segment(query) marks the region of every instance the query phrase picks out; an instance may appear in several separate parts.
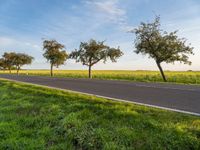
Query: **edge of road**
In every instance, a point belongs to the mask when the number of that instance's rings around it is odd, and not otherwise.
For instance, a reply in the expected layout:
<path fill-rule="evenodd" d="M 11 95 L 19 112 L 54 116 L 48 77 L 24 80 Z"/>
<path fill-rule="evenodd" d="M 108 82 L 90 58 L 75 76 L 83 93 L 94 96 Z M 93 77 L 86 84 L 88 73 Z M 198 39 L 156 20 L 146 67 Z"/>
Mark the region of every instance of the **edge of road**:
<path fill-rule="evenodd" d="M 93 94 L 88 93 L 84 92 L 82 92 L 71 90 L 60 88 L 55 87 L 51 86 L 49 86 L 37 84 L 26 82 L 16 80 L 12 79 L 2 78 L 0 76 L 0 79 L 10 81 L 22 83 L 36 86 L 43 87 L 47 88 L 52 89 L 60 90 L 73 93 L 86 95 L 100 97 L 98 98 L 103 98 L 114 101 L 129 103 L 138 105 L 150 107 L 155 108 L 171 111 L 181 113 L 197 116 L 200 116 L 200 113 L 191 112 L 182 110 L 176 109 L 165 107 L 159 106 L 148 104 L 142 103 L 131 101 L 126 100 L 122 99 L 120 99 L 109 97 Z"/>

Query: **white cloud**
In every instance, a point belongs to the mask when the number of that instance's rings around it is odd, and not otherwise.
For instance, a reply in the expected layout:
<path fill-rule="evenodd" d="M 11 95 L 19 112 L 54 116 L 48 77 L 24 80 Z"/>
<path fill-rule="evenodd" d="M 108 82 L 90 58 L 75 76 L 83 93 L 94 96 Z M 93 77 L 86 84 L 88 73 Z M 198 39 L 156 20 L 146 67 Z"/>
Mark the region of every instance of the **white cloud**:
<path fill-rule="evenodd" d="M 35 43 L 30 42 L 25 40 L 19 40 L 12 38 L 8 37 L 4 37 L 0 36 L 0 55 L 2 55 L 5 51 L 9 52 L 7 51 L 13 51 L 25 53 L 30 53 L 31 50 L 31 55 L 33 55 L 37 56 L 38 53 L 41 53 L 42 49 L 40 45 L 38 45 Z"/>
<path fill-rule="evenodd" d="M 4 37 L 0 37 L 0 43 L 1 47 L 7 46 L 14 42 L 12 39 Z"/>
<path fill-rule="evenodd" d="M 84 1 L 84 3 L 89 9 L 91 14 L 95 16 L 95 18 L 99 18 L 98 21 L 101 20 L 101 23 L 113 23 L 118 24 L 119 28 L 124 31 L 128 31 L 133 28 L 131 27 L 133 26 L 128 25 L 127 20 L 128 20 L 127 15 L 127 13 L 125 9 L 120 6 L 119 0 L 86 0 L 88 1 Z"/>
<path fill-rule="evenodd" d="M 97 0 L 89 0 L 84 3 L 89 6 L 91 7 L 89 8 L 91 8 L 99 14 L 106 18 L 110 21 L 122 21 L 124 18 L 126 14 L 126 11 L 119 7 L 118 5 L 118 3 L 119 5 L 118 0 L 105 0 L 101 1 Z"/>

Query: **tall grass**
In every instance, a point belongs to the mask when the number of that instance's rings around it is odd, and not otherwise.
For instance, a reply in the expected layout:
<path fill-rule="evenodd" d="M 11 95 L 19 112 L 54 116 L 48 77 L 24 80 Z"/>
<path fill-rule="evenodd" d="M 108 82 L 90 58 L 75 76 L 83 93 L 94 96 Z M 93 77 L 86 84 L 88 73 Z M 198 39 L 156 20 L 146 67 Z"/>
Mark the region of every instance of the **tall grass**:
<path fill-rule="evenodd" d="M 92 70 L 93 76 L 93 78 L 98 79 L 103 79 L 122 80 L 136 81 L 145 82 L 163 82 L 159 72 L 157 71 L 134 71 L 116 70 L 94 70 L 93 72 Z M 193 84 L 200 84 L 200 71 L 165 71 L 166 77 L 167 75 L 168 82 L 176 83 Z M 88 71 L 86 70 L 55 70 L 54 73 L 56 77 L 60 77 L 77 78 L 87 78 L 88 76 Z M 22 70 L 21 69 L 20 74 L 27 75 L 49 76 L 50 74 L 49 70 Z M 6 71 L 0 71 L 0 73 L 9 73 Z M 17 71 L 13 71 L 14 74 Z"/>

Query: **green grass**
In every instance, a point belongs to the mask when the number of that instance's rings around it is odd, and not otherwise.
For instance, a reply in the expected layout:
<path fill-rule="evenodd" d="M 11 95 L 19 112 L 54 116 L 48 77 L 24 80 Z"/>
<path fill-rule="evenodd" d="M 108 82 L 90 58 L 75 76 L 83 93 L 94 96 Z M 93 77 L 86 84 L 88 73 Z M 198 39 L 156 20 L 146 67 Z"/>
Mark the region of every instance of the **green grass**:
<path fill-rule="evenodd" d="M 119 80 L 137 81 L 144 82 L 163 82 L 159 72 L 157 71 L 139 71 L 111 70 L 93 70 L 93 78 L 100 79 Z M 172 83 L 191 84 L 200 84 L 200 71 L 165 71 L 166 77 L 167 75 L 168 82 Z M 80 78 L 87 78 L 88 76 L 88 71 L 86 70 L 55 70 L 55 76 L 58 77 Z M 21 70 L 20 73 L 24 75 L 24 74 L 45 76 L 49 76 L 49 70 Z M 0 71 L 0 73 L 9 73 L 7 72 L 6 72 Z M 17 71 L 13 71 L 14 74 Z"/>
<path fill-rule="evenodd" d="M 18 150 L 27 149 L 29 150 L 34 149 L 56 149 L 60 150 L 65 149 L 91 150 L 96 149 L 114 150 L 143 149 L 151 150 L 160 149 L 178 149 L 182 150 L 195 149 L 200 149 L 200 118 L 194 116 L 137 105 L 112 101 L 100 98 L 67 92 L 59 90 L 55 90 L 31 85 L 12 82 L 4 80 L 0 80 L 0 149 Z"/>

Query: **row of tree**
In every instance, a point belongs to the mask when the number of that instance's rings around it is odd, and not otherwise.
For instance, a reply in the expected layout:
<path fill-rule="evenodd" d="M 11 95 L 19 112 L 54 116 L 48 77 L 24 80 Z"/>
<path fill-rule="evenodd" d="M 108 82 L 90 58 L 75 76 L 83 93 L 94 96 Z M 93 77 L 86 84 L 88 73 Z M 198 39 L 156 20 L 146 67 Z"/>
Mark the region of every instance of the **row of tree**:
<path fill-rule="evenodd" d="M 34 58 L 33 57 L 23 53 L 19 53 L 11 52 L 9 53 L 4 53 L 2 57 L 1 59 L 0 57 L 0 69 L 4 70 L 8 69 L 11 74 L 11 70 L 14 69 L 18 70 L 17 71 L 17 74 L 19 74 L 19 71 L 23 65 L 26 65 L 31 64 Z"/>
<path fill-rule="evenodd" d="M 154 59 L 159 69 L 161 74 L 164 81 L 167 81 L 165 75 L 161 66 L 161 63 L 165 62 L 166 63 L 173 63 L 176 61 L 182 62 L 189 65 L 192 63 L 188 59 L 188 54 L 193 54 L 193 47 L 186 44 L 186 39 L 177 37 L 177 31 L 171 32 L 169 33 L 160 29 L 160 17 L 156 17 L 155 21 L 151 23 L 141 23 L 139 27 L 131 31 L 133 33 L 137 36 L 134 42 L 136 50 L 134 52 L 138 54 L 148 55 L 149 57 Z M 43 43 L 44 56 L 50 64 L 51 67 L 50 72 L 51 76 L 53 76 L 53 67 L 58 67 L 64 64 L 66 60 L 70 58 L 76 60 L 76 62 L 80 62 L 84 65 L 88 66 L 89 73 L 89 78 L 92 78 L 91 70 L 94 65 L 101 61 L 106 62 L 109 58 L 112 62 L 116 62 L 118 58 L 122 56 L 123 54 L 119 47 L 117 48 L 113 48 L 107 45 L 103 42 L 105 41 L 99 42 L 92 39 L 88 42 L 81 42 L 80 46 L 78 50 L 77 49 L 68 54 L 65 49 L 65 45 L 61 44 L 55 40 L 44 40 Z M 11 70 L 12 68 L 16 68 L 18 73 L 21 67 L 26 64 L 30 64 L 34 58 L 25 54 L 17 53 L 11 52 L 13 53 L 5 53 L 0 60 L 0 68 L 5 69 Z"/>
<path fill-rule="evenodd" d="M 110 47 L 104 44 L 104 42 L 98 42 L 92 39 L 88 42 L 81 42 L 79 49 L 71 52 L 70 54 L 67 54 L 65 50 L 64 51 L 65 46 L 59 43 L 55 40 L 45 40 L 43 43 L 43 48 L 45 51 L 46 52 L 42 55 L 50 62 L 51 70 L 51 76 L 53 76 L 53 68 L 54 66 L 57 67 L 60 65 L 64 64 L 64 63 L 68 58 L 75 59 L 77 63 L 78 62 L 81 62 L 83 65 L 88 66 L 89 70 L 89 78 L 92 78 L 91 70 L 93 66 L 102 60 L 104 61 L 104 64 L 109 58 L 112 62 L 116 62 L 117 58 L 118 58 L 123 55 L 122 51 L 118 48 L 117 49 L 113 48 Z"/>

